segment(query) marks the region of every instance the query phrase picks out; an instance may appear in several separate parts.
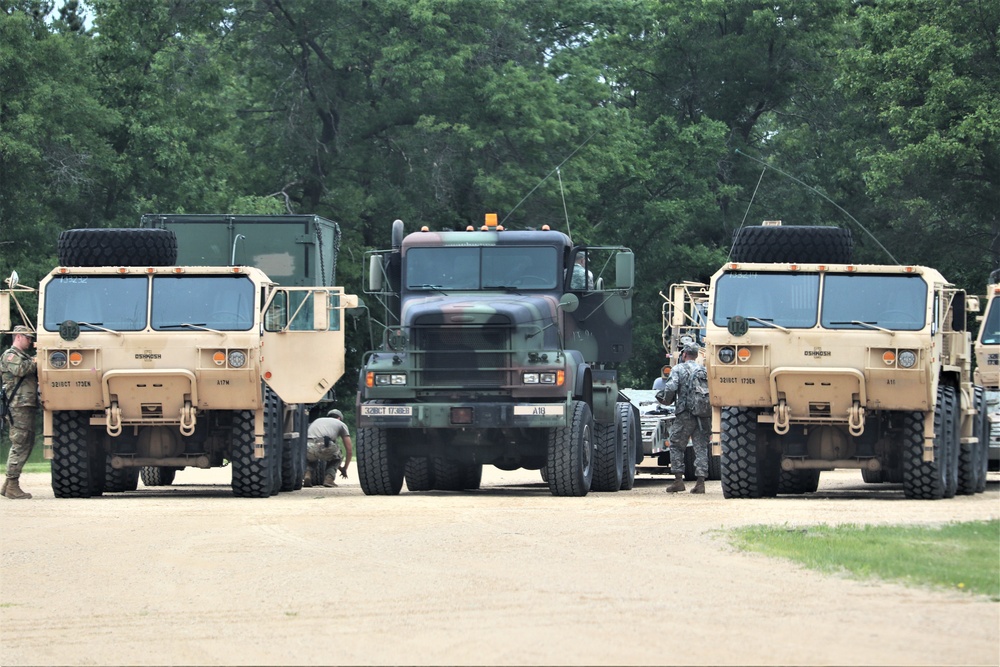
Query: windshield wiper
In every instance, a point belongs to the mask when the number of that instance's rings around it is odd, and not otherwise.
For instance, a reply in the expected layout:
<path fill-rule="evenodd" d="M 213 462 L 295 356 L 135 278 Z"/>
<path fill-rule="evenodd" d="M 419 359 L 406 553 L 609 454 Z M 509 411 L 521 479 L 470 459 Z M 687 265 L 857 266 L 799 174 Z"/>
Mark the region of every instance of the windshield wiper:
<path fill-rule="evenodd" d="M 106 328 L 101 325 L 104 323 L 92 323 L 88 322 L 78 321 L 77 323 L 80 327 L 84 327 L 84 326 L 110 333 L 120 336 L 124 335 L 120 332 Z"/>
<path fill-rule="evenodd" d="M 746 316 L 745 319 L 751 321 L 757 322 L 763 325 L 783 331 L 785 333 L 790 333 L 790 330 L 779 325 L 773 323 L 773 321 L 750 316 Z"/>
<path fill-rule="evenodd" d="M 887 333 L 891 335 L 895 335 L 896 331 L 882 327 L 877 326 L 877 322 L 867 322 L 855 320 L 849 321 L 831 321 L 829 325 L 844 325 L 848 324 L 858 326 Z"/>
<path fill-rule="evenodd" d="M 216 329 L 208 328 L 204 323 L 200 324 L 188 323 L 179 323 L 177 324 L 169 324 L 161 325 L 157 328 L 162 329 L 187 328 L 206 331 L 222 335 L 226 333 Z"/>
<path fill-rule="evenodd" d="M 444 291 L 442 285 L 428 284 L 422 284 L 413 286 L 409 289 L 428 290 L 432 290 L 437 291 L 444 295 L 448 295 Z"/>

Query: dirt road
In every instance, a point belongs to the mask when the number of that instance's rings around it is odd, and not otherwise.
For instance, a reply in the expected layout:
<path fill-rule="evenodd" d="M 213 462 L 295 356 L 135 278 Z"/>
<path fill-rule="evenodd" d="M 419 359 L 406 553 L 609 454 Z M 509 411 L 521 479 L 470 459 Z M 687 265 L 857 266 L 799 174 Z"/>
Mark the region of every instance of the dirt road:
<path fill-rule="evenodd" d="M 709 483 L 706 496 L 664 495 L 665 478 L 641 475 L 633 492 L 554 499 L 535 472 L 485 469 L 483 490 L 470 493 L 404 493 L 397 497 L 364 497 L 354 478 L 337 488 L 309 489 L 264 500 L 235 499 L 228 488 L 228 470 L 179 471 L 174 485 L 85 500 L 54 500 L 47 475 L 24 475 L 22 485 L 37 497 L 30 501 L 0 501 L 3 541 L 0 568 L 0 665 L 460 664 L 1000 665 L 1000 603 L 956 592 L 926 590 L 815 573 L 786 562 L 733 550 L 720 531 L 743 524 L 886 523 L 931 524 L 1000 517 L 1000 477 L 992 472 L 986 494 L 936 502 L 904 500 L 900 487 L 864 485 L 856 472 L 824 473 L 818 495 L 754 501 L 724 501 L 718 481 Z"/>

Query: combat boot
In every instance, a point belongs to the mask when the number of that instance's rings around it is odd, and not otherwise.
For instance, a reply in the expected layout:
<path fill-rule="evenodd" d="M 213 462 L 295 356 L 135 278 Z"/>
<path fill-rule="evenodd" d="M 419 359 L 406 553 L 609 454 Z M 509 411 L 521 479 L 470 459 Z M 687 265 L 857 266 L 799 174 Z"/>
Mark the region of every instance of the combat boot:
<path fill-rule="evenodd" d="M 667 493 L 674 493 L 681 492 L 685 490 L 685 486 L 683 480 L 683 474 L 675 474 L 675 481 L 666 488 L 665 491 Z"/>
<path fill-rule="evenodd" d="M 325 487 L 335 487 L 337 486 L 336 482 L 336 478 L 335 474 L 331 473 L 327 473 L 325 477 L 322 485 Z"/>
<path fill-rule="evenodd" d="M 7 482 L 6 482 L 3 495 L 9 499 L 28 499 L 33 498 L 31 494 L 21 490 L 19 486 L 19 478 L 7 478 Z"/>
<path fill-rule="evenodd" d="M 696 483 L 694 487 L 691 491 L 692 494 L 705 494 L 704 477 L 698 475 Z"/>

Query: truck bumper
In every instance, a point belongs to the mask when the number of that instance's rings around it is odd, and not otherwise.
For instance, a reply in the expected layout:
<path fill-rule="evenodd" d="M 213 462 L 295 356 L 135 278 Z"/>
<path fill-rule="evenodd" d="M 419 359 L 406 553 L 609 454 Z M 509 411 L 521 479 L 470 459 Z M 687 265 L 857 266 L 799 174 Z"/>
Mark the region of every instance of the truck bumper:
<path fill-rule="evenodd" d="M 357 414 L 359 427 L 401 428 L 445 428 L 468 429 L 505 428 L 550 428 L 568 425 L 571 413 L 569 400 L 558 403 L 511 403 L 489 402 L 463 403 L 400 403 L 360 404 Z"/>

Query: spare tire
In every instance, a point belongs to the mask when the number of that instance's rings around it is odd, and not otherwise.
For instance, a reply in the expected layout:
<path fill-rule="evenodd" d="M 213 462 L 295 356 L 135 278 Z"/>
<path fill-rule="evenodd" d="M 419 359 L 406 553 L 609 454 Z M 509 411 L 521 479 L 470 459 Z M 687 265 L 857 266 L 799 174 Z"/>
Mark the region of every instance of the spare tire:
<path fill-rule="evenodd" d="M 730 260 L 736 262 L 789 263 L 851 263 L 853 259 L 853 240 L 850 229 L 825 226 L 755 226 L 741 228 L 734 233 Z"/>
<path fill-rule="evenodd" d="M 159 228 L 112 228 L 108 229 L 72 229 L 61 232 L 58 241 L 58 259 L 61 266 L 91 267 L 98 266 L 171 266 L 177 262 L 177 239 L 173 231 Z"/>

